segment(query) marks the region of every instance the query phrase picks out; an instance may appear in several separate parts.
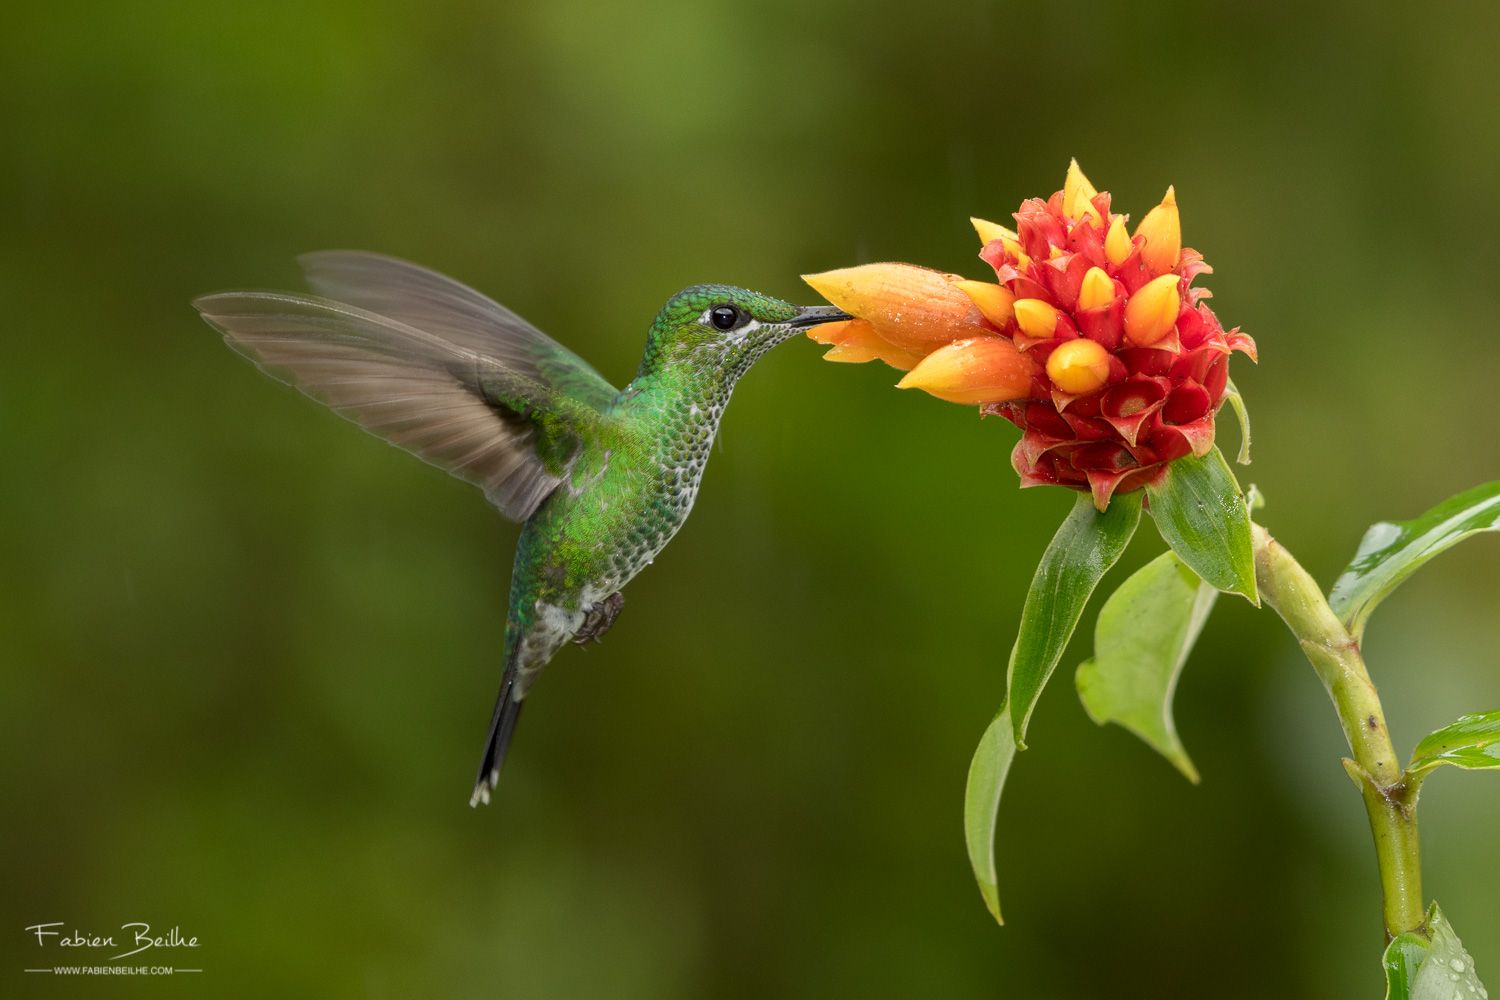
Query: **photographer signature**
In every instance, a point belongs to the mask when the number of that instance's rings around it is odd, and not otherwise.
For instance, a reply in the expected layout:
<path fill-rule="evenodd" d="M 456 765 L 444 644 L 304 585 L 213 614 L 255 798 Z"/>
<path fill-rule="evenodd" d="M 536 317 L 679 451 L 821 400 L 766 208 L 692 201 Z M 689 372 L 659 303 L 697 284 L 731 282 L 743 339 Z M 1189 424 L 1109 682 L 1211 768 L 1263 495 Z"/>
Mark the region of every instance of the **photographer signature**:
<path fill-rule="evenodd" d="M 39 946 L 45 947 L 49 943 L 66 948 L 130 948 L 120 953 L 108 956 L 107 960 L 112 961 L 137 955 L 150 950 L 162 948 L 196 948 L 200 945 L 197 936 L 186 936 L 176 925 L 164 933 L 153 933 L 149 924 L 144 922 L 129 922 L 121 925 L 118 933 L 103 935 L 74 929 L 62 930 L 65 922 L 57 921 L 26 926 L 26 931 L 35 935 Z"/>

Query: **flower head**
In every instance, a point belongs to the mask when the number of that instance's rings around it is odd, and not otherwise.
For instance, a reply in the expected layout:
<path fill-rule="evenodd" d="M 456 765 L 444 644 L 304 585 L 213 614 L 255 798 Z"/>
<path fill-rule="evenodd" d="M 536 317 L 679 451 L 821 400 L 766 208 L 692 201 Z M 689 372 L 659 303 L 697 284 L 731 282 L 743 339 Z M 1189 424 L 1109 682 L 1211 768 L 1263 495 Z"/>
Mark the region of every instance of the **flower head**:
<path fill-rule="evenodd" d="M 1214 444 L 1215 416 L 1227 385 L 1229 356 L 1237 350 L 1255 358 L 1255 343 L 1236 328 L 1226 332 L 1206 302 L 1211 293 L 1192 282 L 1213 271 L 1196 251 L 1182 246 L 1179 210 L 1173 188 L 1131 233 L 1126 216 L 1112 212 L 1110 194 L 1096 190 L 1074 161 L 1062 189 L 1047 199 L 1027 199 L 1014 214 L 1015 229 L 981 219 L 971 219 L 983 245 L 979 257 L 994 270 L 995 282 L 973 281 L 905 264 L 875 264 L 806 276 L 809 285 L 857 319 L 813 329 L 809 336 L 834 348 L 824 356 L 835 361 L 880 360 L 908 372 L 899 386 L 920 388 L 946 401 L 980 405 L 982 413 L 1004 416 L 1024 432 L 1011 457 L 1024 486 L 1054 484 L 1091 492 L 1097 507 L 1104 510 L 1114 493 L 1141 488 L 1163 474 L 1169 462 L 1188 454 L 1205 455 Z"/>

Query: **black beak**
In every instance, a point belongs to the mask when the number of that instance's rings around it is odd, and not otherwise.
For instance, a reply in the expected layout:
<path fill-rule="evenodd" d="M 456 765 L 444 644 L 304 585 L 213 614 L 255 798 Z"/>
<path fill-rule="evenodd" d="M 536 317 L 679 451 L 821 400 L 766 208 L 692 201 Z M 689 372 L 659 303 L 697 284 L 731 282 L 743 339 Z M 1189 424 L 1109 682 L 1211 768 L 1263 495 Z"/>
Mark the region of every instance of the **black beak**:
<path fill-rule="evenodd" d="M 834 307 L 826 306 L 811 306 L 800 308 L 796 316 L 783 325 L 796 329 L 804 329 L 824 323 L 854 319 L 854 317 Z"/>

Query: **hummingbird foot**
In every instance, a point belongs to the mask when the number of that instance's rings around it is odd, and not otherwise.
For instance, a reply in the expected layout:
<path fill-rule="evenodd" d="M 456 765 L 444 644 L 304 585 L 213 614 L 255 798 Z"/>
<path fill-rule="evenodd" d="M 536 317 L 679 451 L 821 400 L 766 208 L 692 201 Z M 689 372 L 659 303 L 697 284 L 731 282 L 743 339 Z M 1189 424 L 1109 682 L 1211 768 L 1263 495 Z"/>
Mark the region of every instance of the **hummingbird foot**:
<path fill-rule="evenodd" d="M 622 593 L 617 591 L 589 607 L 585 613 L 585 619 L 572 641 L 576 644 L 582 645 L 591 642 L 598 642 L 601 638 L 612 626 L 622 610 L 624 601 Z"/>

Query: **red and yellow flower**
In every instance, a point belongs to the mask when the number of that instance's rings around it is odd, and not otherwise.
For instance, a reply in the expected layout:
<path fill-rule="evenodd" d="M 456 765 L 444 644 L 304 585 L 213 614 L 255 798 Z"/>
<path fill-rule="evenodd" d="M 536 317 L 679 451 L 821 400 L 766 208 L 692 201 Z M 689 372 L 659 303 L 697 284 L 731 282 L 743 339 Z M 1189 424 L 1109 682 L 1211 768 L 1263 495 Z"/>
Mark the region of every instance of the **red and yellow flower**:
<path fill-rule="evenodd" d="M 831 347 L 825 358 L 842 362 L 880 360 L 907 373 L 897 386 L 920 389 L 949 402 L 980 405 L 982 413 L 1002 415 L 1024 431 L 1011 457 L 1024 486 L 1055 484 L 1090 492 L 1102 511 L 1114 493 L 1139 489 L 1163 474 L 1169 462 L 1188 454 L 1204 455 L 1213 447 L 1216 414 L 1226 389 L 1229 356 L 1237 350 L 1255 358 L 1255 343 L 1237 329 L 1226 332 L 1206 302 L 1212 293 L 1192 283 L 1212 270 L 1196 251 L 1182 246 L 1178 205 L 1172 188 L 1130 233 L 1125 216 L 1112 212 L 1110 194 L 1096 190 L 1074 161 L 1063 188 L 1046 200 L 1028 198 L 1014 215 L 1015 230 L 981 219 L 971 219 L 983 245 L 979 257 L 994 269 L 996 282 L 976 281 L 907 264 L 869 264 L 804 277 L 815 290 L 856 319 L 815 327 L 808 336 Z"/>

